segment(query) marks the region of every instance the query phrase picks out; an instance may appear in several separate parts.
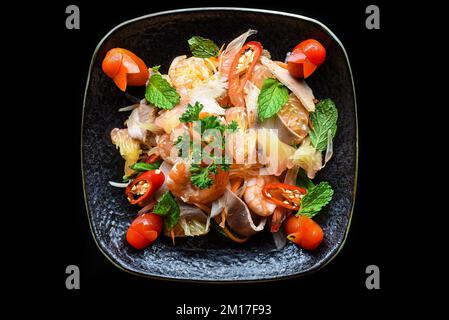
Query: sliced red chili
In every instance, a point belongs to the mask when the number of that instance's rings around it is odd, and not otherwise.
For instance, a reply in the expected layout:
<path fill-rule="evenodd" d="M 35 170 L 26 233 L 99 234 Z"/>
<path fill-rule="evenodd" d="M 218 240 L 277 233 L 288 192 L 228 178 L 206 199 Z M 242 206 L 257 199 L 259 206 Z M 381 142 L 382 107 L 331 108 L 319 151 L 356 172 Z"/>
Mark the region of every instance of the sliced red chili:
<path fill-rule="evenodd" d="M 159 154 L 154 153 L 154 154 L 151 155 L 146 158 L 145 161 L 146 163 L 151 164 L 156 162 L 160 160 L 161 159 Z"/>
<path fill-rule="evenodd" d="M 307 192 L 307 190 L 297 186 L 281 183 L 273 183 L 271 184 L 267 184 L 263 187 L 262 192 L 263 196 L 269 201 L 274 203 L 279 206 L 292 210 L 298 210 L 300 207 L 300 203 L 302 198 Z"/>
<path fill-rule="evenodd" d="M 154 193 L 165 182 L 165 177 L 161 170 L 157 169 L 144 172 L 131 182 L 126 189 L 125 193 L 130 204 L 146 204 L 149 199 Z"/>
<path fill-rule="evenodd" d="M 240 51 L 235 57 L 231 65 L 231 66 L 228 78 L 229 84 L 228 88 L 228 92 L 229 98 L 232 104 L 237 107 L 245 107 L 244 95 L 243 94 L 243 89 L 247 80 L 251 77 L 252 71 L 255 65 L 259 59 L 262 53 L 263 49 L 261 43 L 256 41 L 252 41 L 245 44 Z M 245 76 L 242 81 L 240 77 L 245 71 Z"/>

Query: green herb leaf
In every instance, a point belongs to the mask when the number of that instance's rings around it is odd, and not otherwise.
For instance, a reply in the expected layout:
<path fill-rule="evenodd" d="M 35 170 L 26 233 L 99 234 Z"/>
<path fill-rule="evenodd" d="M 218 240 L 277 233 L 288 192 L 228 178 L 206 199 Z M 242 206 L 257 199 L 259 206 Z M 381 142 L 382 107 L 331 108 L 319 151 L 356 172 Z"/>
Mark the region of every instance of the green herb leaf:
<path fill-rule="evenodd" d="M 225 129 L 230 131 L 233 132 L 237 131 L 239 127 L 238 128 L 238 123 L 234 120 L 232 120 L 231 123 L 228 124 Z"/>
<path fill-rule="evenodd" d="M 133 173 L 126 175 L 125 174 L 122 178 L 124 183 L 127 182 L 132 179 L 136 178 L 141 172 L 133 172 Z"/>
<path fill-rule="evenodd" d="M 270 118 L 276 114 L 288 100 L 288 91 L 287 87 L 274 78 L 265 79 L 260 93 L 258 99 L 259 119 L 262 121 L 266 119 Z"/>
<path fill-rule="evenodd" d="M 314 187 L 315 185 L 311 179 L 309 178 L 308 177 L 304 169 L 300 168 L 296 179 L 296 185 L 300 187 L 304 188 L 308 190 Z"/>
<path fill-rule="evenodd" d="M 151 68 L 153 72 L 159 72 L 159 70 L 161 66 L 162 65 L 158 65 L 154 66 Z"/>
<path fill-rule="evenodd" d="M 213 184 L 213 180 L 210 176 L 217 173 L 217 165 L 214 163 L 212 163 L 207 166 L 203 167 L 197 164 L 192 164 L 190 168 L 191 177 L 191 181 L 193 185 L 197 186 L 198 188 L 203 189 L 209 188 Z"/>
<path fill-rule="evenodd" d="M 202 109 L 203 109 L 203 105 L 201 103 L 197 102 L 194 105 L 188 104 L 187 108 L 186 106 L 186 111 L 182 114 L 180 118 L 180 122 L 186 123 L 196 121 L 200 120 L 199 119 L 199 115 Z"/>
<path fill-rule="evenodd" d="M 205 132 L 207 130 L 213 129 L 217 129 L 221 131 L 224 131 L 224 127 L 218 117 L 214 115 L 210 115 L 212 116 L 207 116 L 202 119 L 201 120 L 201 132 Z"/>
<path fill-rule="evenodd" d="M 159 108 L 166 109 L 172 109 L 175 105 L 179 103 L 180 97 L 176 90 L 159 74 L 153 74 L 150 78 L 148 84 L 146 88 L 145 97 L 147 101 Z"/>
<path fill-rule="evenodd" d="M 204 106 L 197 102 L 193 105 L 188 105 L 185 112 L 180 116 L 180 121 L 186 123 L 190 123 L 195 121 L 199 121 L 201 126 L 201 131 L 198 126 L 193 126 L 194 130 L 201 132 L 202 143 L 206 143 L 212 153 L 217 149 L 225 150 L 225 140 L 223 136 L 226 130 L 234 132 L 238 129 L 238 124 L 235 120 L 228 124 L 223 124 L 218 116 L 212 115 L 199 119 L 199 115 Z M 191 174 L 191 183 L 201 189 L 209 188 L 214 182 L 211 176 L 218 173 L 219 166 L 224 171 L 230 170 L 230 165 L 223 156 L 216 157 L 214 154 L 203 154 L 200 148 L 194 148 L 191 155 L 193 159 L 197 159 L 192 162 L 204 161 L 210 165 L 204 167 L 198 164 L 192 164 L 189 170 Z M 188 153 L 181 150 L 191 150 L 192 144 L 188 136 L 179 136 L 175 144 L 180 149 L 180 155 Z M 214 129 L 218 130 L 205 135 L 204 131 Z M 221 135 L 222 139 L 218 139 L 217 134 Z"/>
<path fill-rule="evenodd" d="M 320 182 L 319 184 L 309 189 L 306 195 L 302 198 L 300 208 L 296 215 L 304 215 L 310 218 L 314 216 L 325 206 L 331 201 L 334 192 L 332 188 L 328 182 Z"/>
<path fill-rule="evenodd" d="M 180 215 L 180 209 L 178 204 L 173 196 L 169 190 L 162 195 L 153 209 L 153 213 L 157 214 L 164 217 L 164 224 L 167 229 L 170 230 L 176 225 L 179 219 Z"/>
<path fill-rule="evenodd" d="M 313 126 L 313 130 L 309 131 L 310 138 L 313 145 L 317 150 L 322 151 L 326 150 L 330 133 L 330 139 L 333 139 L 335 135 L 337 127 L 338 112 L 336 107 L 334 103 L 331 99 L 324 99 L 317 104 L 315 112 L 310 113 L 310 120 Z"/>
<path fill-rule="evenodd" d="M 143 162 L 137 162 L 130 166 L 131 169 L 138 172 L 142 172 L 151 170 L 155 170 L 159 168 L 162 163 L 162 161 L 156 161 L 158 162 L 151 163 L 151 164 Z"/>
<path fill-rule="evenodd" d="M 194 36 L 188 40 L 188 43 L 193 56 L 201 58 L 217 57 L 219 53 L 219 49 L 218 47 L 212 40 L 208 39 L 198 36 Z"/>

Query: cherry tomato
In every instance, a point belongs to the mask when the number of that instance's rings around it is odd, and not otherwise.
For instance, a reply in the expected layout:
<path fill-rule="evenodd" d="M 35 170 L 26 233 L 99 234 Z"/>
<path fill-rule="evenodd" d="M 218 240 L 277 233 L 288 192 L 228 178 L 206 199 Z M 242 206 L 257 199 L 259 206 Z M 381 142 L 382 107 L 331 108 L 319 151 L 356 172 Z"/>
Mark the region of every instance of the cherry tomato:
<path fill-rule="evenodd" d="M 139 216 L 132 222 L 127 232 L 126 237 L 127 242 L 133 247 L 137 249 L 142 249 L 148 246 L 154 242 L 161 233 L 163 225 L 163 221 L 162 217 L 153 213 L 147 213 Z"/>
<path fill-rule="evenodd" d="M 302 78 L 306 78 L 310 76 L 316 69 L 319 66 L 325 61 L 326 55 L 326 50 L 321 43 L 314 39 L 309 39 L 302 42 L 295 47 L 290 55 L 287 60 L 288 65 L 288 69 L 290 73 L 293 77 Z"/>
<path fill-rule="evenodd" d="M 122 48 L 114 48 L 108 51 L 102 63 L 102 68 L 105 74 L 114 80 L 114 81 L 121 91 L 125 91 L 127 86 L 127 85 L 134 86 L 144 86 L 149 76 L 148 68 L 140 58 L 130 51 Z"/>
<path fill-rule="evenodd" d="M 165 177 L 162 171 L 158 169 L 154 170 L 150 170 L 145 172 L 140 175 L 129 184 L 125 190 L 125 194 L 130 204 L 138 204 L 143 206 L 146 205 L 149 198 L 153 195 L 155 191 L 161 187 L 165 180 Z"/>
<path fill-rule="evenodd" d="M 287 234 L 287 238 L 302 248 L 310 251 L 314 250 L 319 246 L 322 241 L 324 236 L 323 231 L 319 225 L 316 222 L 309 218 L 301 215 L 299 216 L 292 215 L 286 220 L 284 224 L 284 228 Z"/>

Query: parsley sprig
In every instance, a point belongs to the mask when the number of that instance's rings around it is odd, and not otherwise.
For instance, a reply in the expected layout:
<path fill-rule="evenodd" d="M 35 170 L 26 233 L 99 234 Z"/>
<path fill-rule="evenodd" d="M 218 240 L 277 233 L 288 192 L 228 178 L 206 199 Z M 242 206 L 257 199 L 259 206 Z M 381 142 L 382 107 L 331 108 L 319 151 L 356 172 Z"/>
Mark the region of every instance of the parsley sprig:
<path fill-rule="evenodd" d="M 236 120 L 228 124 L 223 124 L 217 116 L 213 115 L 209 115 L 200 118 L 200 114 L 203 108 L 201 103 L 197 102 L 193 105 L 188 105 L 186 110 L 180 118 L 180 122 L 185 123 L 194 123 L 193 127 L 197 132 L 201 134 L 201 142 L 205 144 L 213 150 L 217 148 L 221 150 L 225 150 L 224 139 L 224 135 L 226 131 L 234 132 L 239 129 Z M 180 149 L 180 153 L 185 155 L 186 148 L 193 149 L 192 159 L 202 159 L 202 164 L 192 164 L 189 169 L 191 176 L 191 183 L 201 189 L 205 189 L 210 187 L 214 184 L 213 175 L 217 174 L 219 169 L 227 172 L 230 168 L 229 161 L 223 156 L 216 157 L 215 155 L 206 153 L 196 154 L 201 151 L 191 147 L 193 143 L 187 134 L 179 135 L 175 145 Z M 222 139 L 215 139 L 215 135 L 207 131 L 211 129 L 215 130 L 215 134 L 219 133 Z"/>

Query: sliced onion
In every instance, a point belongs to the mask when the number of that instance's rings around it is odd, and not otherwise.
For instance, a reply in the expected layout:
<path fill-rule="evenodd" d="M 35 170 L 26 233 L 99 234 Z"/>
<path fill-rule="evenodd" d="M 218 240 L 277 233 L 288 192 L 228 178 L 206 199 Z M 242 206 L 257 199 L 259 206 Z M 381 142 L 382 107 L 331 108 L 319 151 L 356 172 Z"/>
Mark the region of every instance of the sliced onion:
<path fill-rule="evenodd" d="M 246 81 L 245 85 L 244 86 L 244 96 L 247 110 L 248 118 L 248 126 L 251 128 L 255 126 L 257 124 L 258 120 L 258 99 L 260 92 L 259 88 L 258 88 L 250 81 Z"/>
<path fill-rule="evenodd" d="M 132 103 L 137 104 L 139 104 L 142 99 L 136 97 L 128 93 L 125 93 L 125 97 Z"/>
<path fill-rule="evenodd" d="M 211 207 L 210 218 L 214 218 L 214 217 L 219 215 L 226 206 L 224 196 L 223 196 L 218 199 L 217 199 L 213 202 Z"/>
<path fill-rule="evenodd" d="M 138 107 L 140 105 L 138 104 L 135 104 L 125 107 L 119 109 L 118 111 L 120 112 L 124 112 L 131 111 Z"/>
<path fill-rule="evenodd" d="M 332 158 L 333 154 L 333 141 L 330 129 L 328 132 L 328 137 L 327 146 L 326 150 L 324 163 L 322 167 L 323 169 L 324 167 L 328 161 Z"/>
<path fill-rule="evenodd" d="M 169 176 L 170 171 L 172 167 L 172 165 L 171 165 L 165 161 L 163 161 L 159 168 L 163 173 L 165 177 L 165 181 L 161 187 L 157 190 L 155 191 L 154 196 L 157 199 L 159 199 L 165 192 L 169 190 L 167 186 L 166 182 Z"/>
<path fill-rule="evenodd" d="M 281 227 L 277 232 L 272 233 L 273 239 L 276 249 L 276 250 L 280 250 L 284 248 L 287 242 L 287 239 Z"/>
<path fill-rule="evenodd" d="M 130 184 L 131 180 L 129 182 L 123 183 L 116 182 L 112 181 L 109 181 L 109 184 L 114 187 L 121 188 L 125 188 Z"/>
<path fill-rule="evenodd" d="M 287 70 L 283 68 L 278 65 L 273 61 L 267 58 L 262 56 L 260 59 L 261 63 L 267 67 L 279 81 L 289 88 L 297 97 L 301 102 L 306 109 L 310 112 L 315 112 L 314 96 L 311 89 L 303 79 L 297 79 L 293 78 Z"/>
<path fill-rule="evenodd" d="M 226 80 L 227 80 L 231 65 L 235 57 L 240 51 L 249 36 L 257 33 L 257 30 L 248 29 L 249 30 L 236 38 L 229 43 L 221 54 L 219 58 L 219 71 L 221 76 Z"/>
<path fill-rule="evenodd" d="M 140 215 L 146 213 L 151 210 L 152 210 L 156 203 L 157 202 L 152 201 L 152 202 L 145 206 L 141 209 L 138 211 L 137 215 Z"/>
<path fill-rule="evenodd" d="M 266 217 L 263 218 L 255 216 L 253 217 L 245 202 L 236 195 L 229 189 L 227 188 L 224 195 L 226 207 L 226 221 L 230 228 L 234 231 L 241 236 L 249 236 L 263 230 L 266 223 Z"/>
<path fill-rule="evenodd" d="M 217 115 L 225 115 L 225 110 L 217 103 L 216 99 L 222 96 L 226 93 L 227 86 L 227 82 L 220 78 L 212 78 L 206 82 L 198 85 L 190 91 L 190 102 L 192 105 L 196 102 L 202 103 L 203 107 L 202 111 L 205 112 Z"/>
<path fill-rule="evenodd" d="M 210 224 L 210 220 L 215 217 L 222 213 L 222 210 L 226 208 L 226 202 L 225 195 L 223 195 L 223 196 L 219 198 L 212 202 L 211 211 L 207 219 L 206 225 L 206 229 L 209 229 Z"/>
<path fill-rule="evenodd" d="M 247 179 L 245 179 L 241 187 L 238 189 L 237 190 L 235 194 L 239 197 L 242 197 L 247 187 Z"/>
<path fill-rule="evenodd" d="M 294 168 L 289 169 L 286 174 L 284 180 L 284 182 L 285 184 L 296 185 L 296 178 L 298 174 L 300 167 L 296 165 L 292 167 Z"/>

